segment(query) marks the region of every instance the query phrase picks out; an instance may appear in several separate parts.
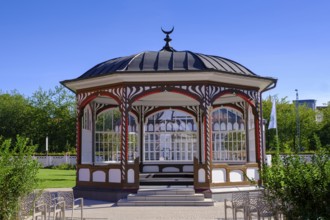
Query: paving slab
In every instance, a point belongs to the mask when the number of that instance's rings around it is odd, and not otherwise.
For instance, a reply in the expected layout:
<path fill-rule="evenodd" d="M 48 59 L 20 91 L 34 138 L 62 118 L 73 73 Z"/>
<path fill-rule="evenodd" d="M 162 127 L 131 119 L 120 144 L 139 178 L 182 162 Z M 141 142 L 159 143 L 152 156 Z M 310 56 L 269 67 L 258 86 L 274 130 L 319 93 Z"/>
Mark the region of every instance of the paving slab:
<path fill-rule="evenodd" d="M 83 212 L 84 220 L 224 220 L 225 218 L 224 206 L 224 202 L 215 202 L 213 206 L 152 206 L 130 207 L 120 207 L 113 203 L 105 201 L 91 200 L 85 199 Z M 80 219 L 80 212 L 77 208 L 73 214 L 74 220 Z M 56 189 L 45 189 L 51 191 L 68 191 L 73 190 L 70 188 L 60 188 Z M 232 220 L 232 214 L 230 209 L 228 209 L 228 220 Z M 66 211 L 66 218 L 71 217 L 71 211 Z M 238 213 L 238 219 L 243 219 L 241 213 Z"/>
<path fill-rule="evenodd" d="M 100 220 L 141 220 L 208 220 L 223 220 L 225 215 L 224 214 L 224 206 L 223 202 L 216 202 L 214 206 L 210 206 L 206 207 L 202 206 L 196 206 L 192 207 L 186 206 L 154 206 L 132 207 L 120 207 L 113 203 L 106 202 L 102 201 L 90 200 L 85 200 L 84 211 L 84 220 L 93 220 L 91 219 Z M 74 219 L 79 219 L 80 213 L 77 209 L 74 213 Z M 231 210 L 228 210 L 228 219 L 232 219 Z M 70 217 L 71 213 L 67 211 L 65 216 Z"/>

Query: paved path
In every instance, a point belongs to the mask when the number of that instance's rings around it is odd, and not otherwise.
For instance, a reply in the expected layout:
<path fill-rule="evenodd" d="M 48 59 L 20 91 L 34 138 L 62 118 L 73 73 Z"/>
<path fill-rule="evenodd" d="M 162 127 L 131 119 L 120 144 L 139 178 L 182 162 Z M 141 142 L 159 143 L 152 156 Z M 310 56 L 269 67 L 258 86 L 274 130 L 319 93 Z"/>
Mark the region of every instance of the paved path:
<path fill-rule="evenodd" d="M 225 220 L 224 206 L 224 202 L 216 202 L 214 206 L 209 206 L 205 207 L 199 206 L 172 206 L 135 207 L 119 207 L 114 203 L 102 201 L 84 199 L 84 219 L 89 220 Z M 71 191 L 71 188 L 60 189 L 56 189 L 45 189 L 48 191 Z M 80 219 L 80 212 L 78 209 L 74 211 L 74 219 Z M 231 209 L 228 209 L 228 219 L 232 219 Z M 67 211 L 66 213 L 66 217 L 71 217 L 71 212 Z M 239 213 L 238 217 L 242 217 Z"/>
<path fill-rule="evenodd" d="M 153 207 L 119 207 L 112 203 L 105 202 L 92 200 L 85 200 L 84 211 L 84 219 L 93 219 L 122 220 L 178 220 L 220 220 L 224 219 L 224 211 L 223 202 L 219 202 L 215 203 L 215 206 L 207 207 L 194 206 L 190 207 L 189 206 L 171 207 L 168 206 L 164 207 L 159 206 Z M 75 218 L 81 216 L 77 209 L 74 213 Z M 66 216 L 68 217 L 72 214 L 67 211 Z M 231 218 L 231 213 L 229 213 L 229 217 Z M 228 209 L 229 212 L 232 211 Z"/>

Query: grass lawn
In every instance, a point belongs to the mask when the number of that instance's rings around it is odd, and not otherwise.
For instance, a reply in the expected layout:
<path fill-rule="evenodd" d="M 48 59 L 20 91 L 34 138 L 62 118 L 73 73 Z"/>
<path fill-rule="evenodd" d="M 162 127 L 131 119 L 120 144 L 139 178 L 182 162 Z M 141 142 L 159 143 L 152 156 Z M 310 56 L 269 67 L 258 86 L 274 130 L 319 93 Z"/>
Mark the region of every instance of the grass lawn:
<path fill-rule="evenodd" d="M 38 175 L 37 175 L 40 180 L 39 187 L 37 187 L 42 189 L 46 188 L 70 188 L 74 186 L 75 186 L 76 174 L 76 170 L 67 170 L 47 169 L 40 169 Z"/>

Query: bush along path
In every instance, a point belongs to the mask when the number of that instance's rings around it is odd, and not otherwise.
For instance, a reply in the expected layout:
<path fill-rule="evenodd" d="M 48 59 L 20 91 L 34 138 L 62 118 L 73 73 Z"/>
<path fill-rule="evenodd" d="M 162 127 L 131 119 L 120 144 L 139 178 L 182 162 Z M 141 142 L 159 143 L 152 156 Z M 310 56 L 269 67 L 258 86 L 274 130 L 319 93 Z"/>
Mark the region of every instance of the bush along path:
<path fill-rule="evenodd" d="M 280 211 L 289 219 L 330 219 L 330 158 L 329 149 L 322 149 L 315 154 L 311 162 L 307 162 L 303 160 L 297 155 L 288 156 L 281 160 L 278 155 L 275 155 L 271 166 L 264 165 L 261 174 L 264 186 L 268 192 L 268 196 L 271 201 L 277 201 Z"/>

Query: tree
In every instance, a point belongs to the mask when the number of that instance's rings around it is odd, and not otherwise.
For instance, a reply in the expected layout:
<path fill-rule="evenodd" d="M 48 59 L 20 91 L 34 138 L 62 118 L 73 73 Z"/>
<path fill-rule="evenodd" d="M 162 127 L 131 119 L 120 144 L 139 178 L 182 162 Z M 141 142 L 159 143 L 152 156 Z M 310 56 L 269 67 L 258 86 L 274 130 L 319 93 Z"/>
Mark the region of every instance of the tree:
<path fill-rule="evenodd" d="M 320 127 L 317 133 L 320 139 L 320 141 L 323 146 L 328 146 L 326 147 L 330 148 L 330 102 L 329 105 L 325 108 L 321 110 L 322 117 L 323 119 L 321 123 L 320 122 Z"/>
<path fill-rule="evenodd" d="M 52 95 L 53 101 L 56 107 L 54 112 L 53 125 L 52 131 L 57 131 L 53 133 L 53 137 L 56 142 L 54 142 L 54 148 L 63 151 L 69 151 L 73 149 L 75 145 L 76 123 L 76 106 L 75 97 L 73 94 L 69 94 L 67 89 L 62 86 L 58 87 L 55 87 L 55 90 Z"/>
<path fill-rule="evenodd" d="M 30 126 L 33 119 L 32 111 L 32 107 L 23 95 L 19 94 L 16 90 L 15 92 L 4 94 L 0 94 L 0 131 L 0 135 L 7 139 L 9 138 L 15 140 L 17 133 L 24 136 L 28 136 L 28 131 Z"/>
<path fill-rule="evenodd" d="M 300 128 L 300 141 L 301 149 L 299 150 L 317 150 L 317 145 L 313 145 L 318 141 L 317 139 L 319 138 L 315 137 L 318 127 L 316 119 L 316 111 L 304 105 L 303 106 L 299 106 L 299 110 Z"/>
<path fill-rule="evenodd" d="M 37 174 L 39 168 L 39 164 L 32 156 L 35 150 L 35 146 L 28 146 L 28 139 L 17 136 L 16 139 L 16 144 L 12 147 L 11 139 L 4 140 L 0 139 L 0 219 L 16 219 L 17 213 L 19 209 L 20 199 L 21 199 L 36 188 L 38 183 Z"/>
<path fill-rule="evenodd" d="M 45 148 L 45 139 L 48 135 L 50 142 L 49 146 L 51 151 L 56 152 L 64 152 L 72 150 L 75 142 L 75 123 L 76 119 L 75 114 L 75 100 L 73 95 L 68 94 L 67 90 L 62 85 L 53 90 L 45 91 L 41 89 L 35 92 L 29 100 L 30 104 L 34 107 L 34 119 L 32 123 L 30 134 L 33 141 L 39 145 L 38 151 L 43 151 Z"/>
<path fill-rule="evenodd" d="M 45 151 L 45 140 L 47 136 L 49 136 L 50 144 L 49 142 L 50 151 L 57 152 L 65 152 L 74 150 L 75 140 L 75 124 L 76 120 L 75 103 L 75 97 L 71 94 L 62 86 L 57 86 L 54 90 L 44 91 L 41 88 L 33 94 L 31 98 L 26 98 L 22 95 L 15 91 L 15 92 L 4 94 L 0 94 L 0 136 L 14 140 L 18 134 L 30 138 L 31 142 L 38 146 L 36 150 L 40 152 Z"/>
<path fill-rule="evenodd" d="M 279 142 L 280 152 L 290 152 L 304 150 L 316 150 L 316 145 L 314 144 L 319 142 L 317 133 L 318 127 L 316 120 L 316 114 L 314 110 L 309 108 L 305 106 L 299 106 L 298 109 L 299 113 L 300 131 L 300 143 L 301 149 L 297 149 L 297 132 L 296 113 L 296 106 L 288 101 L 287 102 L 287 98 L 282 98 L 280 101 L 276 96 L 277 120 L 278 138 Z M 266 141 L 268 149 L 274 150 L 276 141 L 275 138 L 275 130 L 274 129 L 270 130 L 266 130 Z M 263 101 L 263 117 L 269 122 L 270 115 L 271 109 L 271 97 L 267 97 L 269 98 Z M 266 127 L 268 127 L 268 123 Z"/>
<path fill-rule="evenodd" d="M 291 104 L 284 98 L 280 100 L 275 96 L 276 100 L 277 119 L 277 123 L 279 146 L 281 152 L 291 151 L 293 150 L 295 133 L 295 120 L 294 116 L 295 112 L 294 110 L 294 106 Z M 270 120 L 270 115 L 272 104 L 271 97 L 267 97 L 269 98 L 263 101 L 263 116 L 267 121 L 266 129 L 268 128 L 268 124 Z M 266 130 L 266 142 L 270 148 L 275 151 L 276 141 L 275 135 L 276 135 L 275 129 L 270 130 Z"/>

